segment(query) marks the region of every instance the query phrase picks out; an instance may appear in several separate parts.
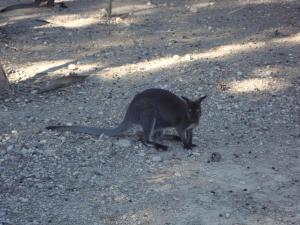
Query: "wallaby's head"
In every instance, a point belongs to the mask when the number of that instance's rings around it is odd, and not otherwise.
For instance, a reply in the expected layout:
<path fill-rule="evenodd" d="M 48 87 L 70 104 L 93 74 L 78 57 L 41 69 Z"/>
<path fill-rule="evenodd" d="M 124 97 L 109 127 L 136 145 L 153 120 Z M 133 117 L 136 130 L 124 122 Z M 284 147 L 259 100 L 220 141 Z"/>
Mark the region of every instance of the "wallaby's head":
<path fill-rule="evenodd" d="M 201 102 L 208 96 L 204 95 L 206 96 L 201 97 L 195 101 L 193 101 L 183 96 L 181 96 L 184 101 L 186 102 L 188 109 L 188 116 L 189 116 L 192 123 L 194 124 L 198 124 L 201 116 Z"/>

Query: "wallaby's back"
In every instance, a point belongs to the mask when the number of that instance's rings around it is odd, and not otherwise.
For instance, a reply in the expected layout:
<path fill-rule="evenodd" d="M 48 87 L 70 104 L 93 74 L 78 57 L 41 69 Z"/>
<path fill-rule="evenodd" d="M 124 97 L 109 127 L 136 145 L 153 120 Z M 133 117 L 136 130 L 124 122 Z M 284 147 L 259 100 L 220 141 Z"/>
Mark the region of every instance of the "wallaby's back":
<path fill-rule="evenodd" d="M 162 125 L 171 126 L 175 125 L 178 121 L 187 114 L 187 106 L 183 100 L 179 97 L 169 91 L 161 89 L 153 88 L 152 89 L 148 89 L 136 95 L 130 104 L 127 111 L 125 118 L 136 124 L 140 124 L 144 118 L 144 114 L 154 114 L 158 125 L 161 123 Z"/>

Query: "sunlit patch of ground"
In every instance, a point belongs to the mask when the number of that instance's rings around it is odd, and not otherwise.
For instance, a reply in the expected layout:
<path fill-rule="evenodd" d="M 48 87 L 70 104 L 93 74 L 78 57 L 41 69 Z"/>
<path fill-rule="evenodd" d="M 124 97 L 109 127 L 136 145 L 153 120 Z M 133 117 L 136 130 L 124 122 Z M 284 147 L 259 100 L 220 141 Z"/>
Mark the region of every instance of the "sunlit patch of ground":
<path fill-rule="evenodd" d="M 290 85 L 287 81 L 275 79 L 273 78 L 252 78 L 240 81 L 236 81 L 229 83 L 230 92 L 235 93 L 242 93 L 260 91 L 276 91 L 289 87 Z"/>

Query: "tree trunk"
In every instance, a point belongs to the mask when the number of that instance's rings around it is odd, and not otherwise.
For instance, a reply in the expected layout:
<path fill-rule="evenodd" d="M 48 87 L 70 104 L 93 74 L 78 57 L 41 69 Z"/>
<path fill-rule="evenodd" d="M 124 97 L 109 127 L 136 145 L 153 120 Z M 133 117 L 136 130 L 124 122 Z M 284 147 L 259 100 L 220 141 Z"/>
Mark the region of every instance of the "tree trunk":
<path fill-rule="evenodd" d="M 112 0 L 108 0 L 107 5 L 107 15 L 108 19 L 111 18 L 112 12 Z"/>
<path fill-rule="evenodd" d="M 7 78 L 6 74 L 1 64 L 0 65 L 0 94 L 2 94 L 6 92 L 8 92 L 9 88 L 9 82 Z"/>

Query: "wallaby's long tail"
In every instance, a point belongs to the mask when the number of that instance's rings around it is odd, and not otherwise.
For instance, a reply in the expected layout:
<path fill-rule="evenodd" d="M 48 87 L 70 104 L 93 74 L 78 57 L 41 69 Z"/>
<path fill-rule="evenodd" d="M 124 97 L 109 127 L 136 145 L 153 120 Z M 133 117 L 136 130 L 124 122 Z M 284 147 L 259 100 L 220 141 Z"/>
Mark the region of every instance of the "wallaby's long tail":
<path fill-rule="evenodd" d="M 89 134 L 99 136 L 102 134 L 104 134 L 108 136 L 117 136 L 121 134 L 123 132 L 129 129 L 131 124 L 127 122 L 123 121 L 118 127 L 109 129 L 99 128 L 92 127 L 76 126 L 49 126 L 45 128 L 47 129 L 61 131 L 70 131 L 74 132 L 81 133 Z"/>

